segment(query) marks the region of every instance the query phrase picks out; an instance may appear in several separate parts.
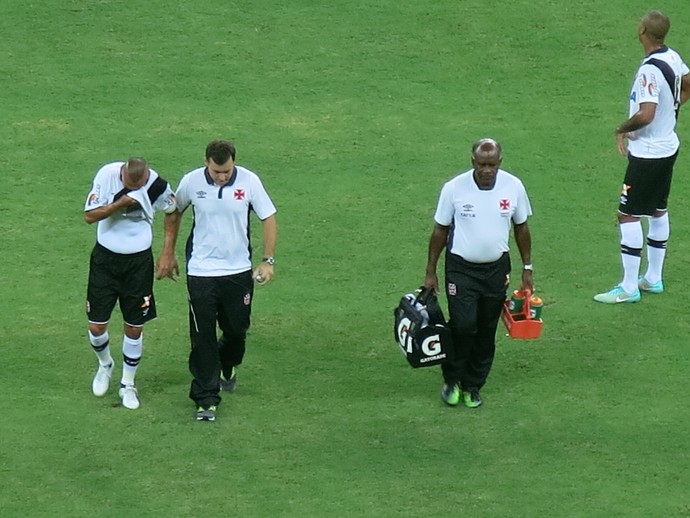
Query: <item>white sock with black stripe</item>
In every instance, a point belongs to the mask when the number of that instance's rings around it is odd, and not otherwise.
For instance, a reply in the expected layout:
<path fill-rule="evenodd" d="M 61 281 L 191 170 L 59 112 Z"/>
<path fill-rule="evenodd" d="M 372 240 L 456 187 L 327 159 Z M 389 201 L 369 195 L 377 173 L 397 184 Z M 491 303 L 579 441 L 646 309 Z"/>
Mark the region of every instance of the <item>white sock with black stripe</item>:
<path fill-rule="evenodd" d="M 142 355 L 143 341 L 143 332 L 138 339 L 134 339 L 130 338 L 125 335 L 123 339 L 123 368 L 121 382 L 122 385 L 134 385 L 134 378 Z"/>
<path fill-rule="evenodd" d="M 648 267 L 645 275 L 645 279 L 652 284 L 656 283 L 662 279 L 662 273 L 666 252 L 667 243 L 670 235 L 670 223 L 667 211 L 663 216 L 650 218 L 649 229 L 647 236 L 647 249 Z"/>
<path fill-rule="evenodd" d="M 624 275 L 621 284 L 623 290 L 630 294 L 634 293 L 638 288 L 638 280 L 641 261 L 641 255 L 643 244 L 643 233 L 641 221 L 636 221 L 620 223 L 621 239 L 621 255 Z"/>
<path fill-rule="evenodd" d="M 101 335 L 97 336 L 92 334 L 89 329 L 88 334 L 89 340 L 93 350 L 97 356 L 100 366 L 106 366 L 113 363 L 109 347 L 109 334 L 107 330 Z"/>

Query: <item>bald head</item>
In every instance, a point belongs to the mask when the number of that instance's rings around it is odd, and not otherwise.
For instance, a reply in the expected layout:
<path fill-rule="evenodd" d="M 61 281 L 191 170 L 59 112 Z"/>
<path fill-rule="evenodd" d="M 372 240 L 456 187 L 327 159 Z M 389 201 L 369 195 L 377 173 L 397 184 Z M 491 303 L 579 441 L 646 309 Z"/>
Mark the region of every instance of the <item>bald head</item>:
<path fill-rule="evenodd" d="M 660 11 L 652 10 L 647 13 L 641 20 L 641 28 L 643 31 L 652 42 L 659 44 L 663 43 L 670 29 L 670 19 Z"/>
<path fill-rule="evenodd" d="M 144 158 L 138 157 L 132 157 L 123 165 L 122 172 L 123 182 L 126 187 L 130 189 L 136 189 L 141 187 L 146 184 L 149 176 L 149 170 L 147 162 Z"/>
<path fill-rule="evenodd" d="M 502 149 L 500 144 L 492 138 L 482 138 L 475 142 L 472 147 L 472 155 L 473 159 L 481 157 L 495 156 L 501 159 L 502 157 Z"/>

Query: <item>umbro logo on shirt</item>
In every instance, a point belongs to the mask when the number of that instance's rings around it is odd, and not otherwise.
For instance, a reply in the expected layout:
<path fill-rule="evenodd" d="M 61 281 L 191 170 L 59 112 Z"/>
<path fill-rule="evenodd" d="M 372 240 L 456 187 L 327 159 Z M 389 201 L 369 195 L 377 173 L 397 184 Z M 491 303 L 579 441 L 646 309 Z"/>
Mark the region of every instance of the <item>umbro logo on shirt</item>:
<path fill-rule="evenodd" d="M 474 207 L 473 205 L 468 203 L 462 206 L 463 210 L 460 214 L 461 217 L 469 218 L 473 218 L 477 216 L 474 212 Z"/>
<path fill-rule="evenodd" d="M 197 199 L 202 199 L 206 198 L 207 194 L 205 191 L 200 191 L 202 190 L 198 191 L 197 190 L 196 195 Z"/>

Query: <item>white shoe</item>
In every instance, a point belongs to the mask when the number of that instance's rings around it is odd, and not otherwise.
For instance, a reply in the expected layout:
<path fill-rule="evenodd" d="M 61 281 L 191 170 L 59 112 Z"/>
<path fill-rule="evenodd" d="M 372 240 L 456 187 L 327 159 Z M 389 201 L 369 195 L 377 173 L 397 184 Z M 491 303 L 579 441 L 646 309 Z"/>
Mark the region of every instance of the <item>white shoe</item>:
<path fill-rule="evenodd" d="M 100 365 L 94 377 L 92 383 L 92 391 L 95 396 L 100 397 L 104 396 L 108 390 L 110 381 L 114 366 L 114 363 L 111 357 L 110 365 L 104 366 Z"/>
<path fill-rule="evenodd" d="M 132 385 L 121 385 L 119 391 L 119 395 L 122 401 L 123 406 L 129 409 L 135 409 L 139 408 L 140 404 L 138 397 L 138 393 L 136 388 Z"/>

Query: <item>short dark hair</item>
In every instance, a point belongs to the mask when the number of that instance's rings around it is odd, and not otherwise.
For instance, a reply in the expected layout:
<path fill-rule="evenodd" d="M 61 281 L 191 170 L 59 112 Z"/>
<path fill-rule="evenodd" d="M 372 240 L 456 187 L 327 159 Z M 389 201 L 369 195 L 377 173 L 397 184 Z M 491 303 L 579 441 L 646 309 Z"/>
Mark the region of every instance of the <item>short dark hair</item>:
<path fill-rule="evenodd" d="M 671 23 L 669 17 L 656 10 L 652 10 L 645 15 L 642 22 L 647 31 L 648 35 L 654 40 L 659 43 L 663 43 L 670 29 Z"/>
<path fill-rule="evenodd" d="M 148 166 L 147 162 L 144 158 L 138 157 L 129 158 L 125 164 L 125 173 L 132 182 L 137 183 L 141 181 L 148 172 Z"/>
<path fill-rule="evenodd" d="M 224 164 L 230 157 L 234 162 L 236 153 L 235 145 L 232 142 L 224 140 L 213 140 L 207 145 L 205 153 L 206 160 L 212 159 L 217 164 Z"/>

